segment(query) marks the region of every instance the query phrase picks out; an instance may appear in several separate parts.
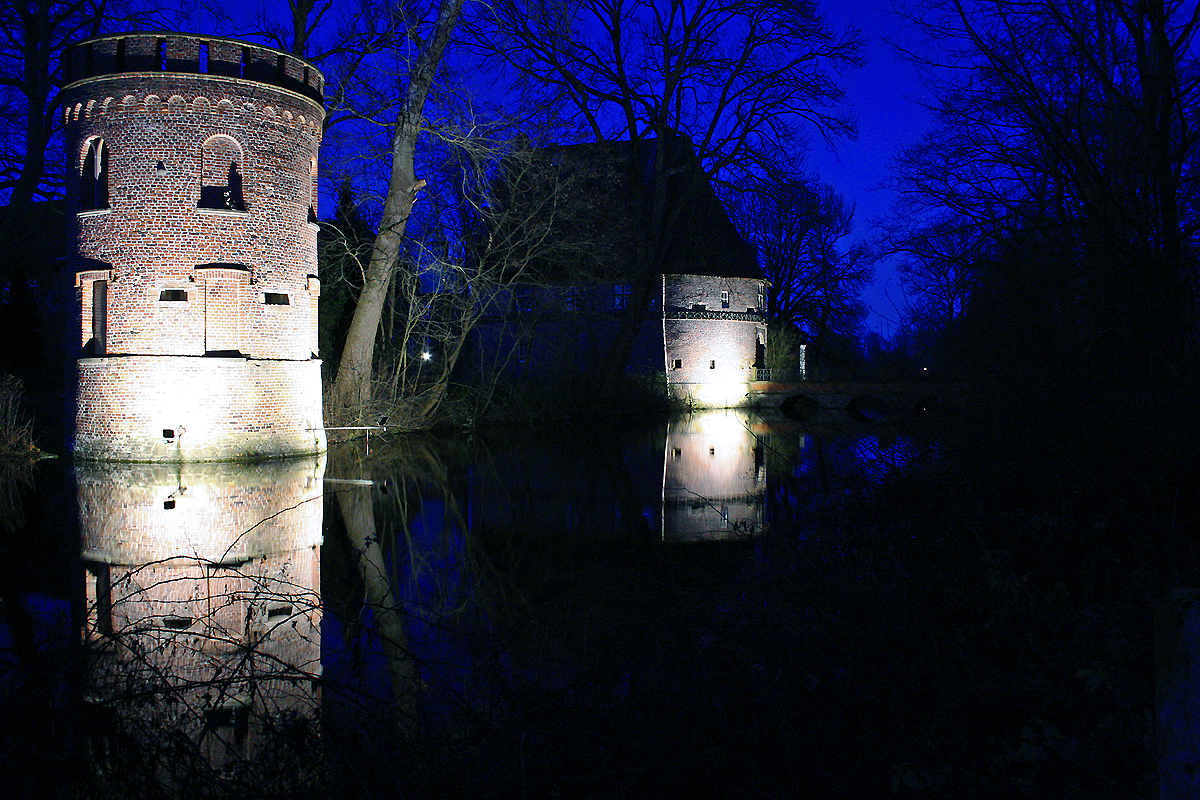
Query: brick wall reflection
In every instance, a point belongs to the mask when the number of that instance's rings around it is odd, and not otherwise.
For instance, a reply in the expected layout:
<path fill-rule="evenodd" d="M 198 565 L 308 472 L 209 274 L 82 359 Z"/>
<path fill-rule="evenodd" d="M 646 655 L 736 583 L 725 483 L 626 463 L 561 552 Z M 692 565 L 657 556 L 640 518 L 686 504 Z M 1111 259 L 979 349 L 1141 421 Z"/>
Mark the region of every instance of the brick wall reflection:
<path fill-rule="evenodd" d="M 89 727 L 94 764 L 100 773 L 137 764 L 154 763 L 154 780 L 173 790 L 200 779 L 226 780 L 271 770 L 292 759 L 302 771 L 307 749 L 315 746 L 320 670 L 320 558 L 324 457 L 247 466 L 223 464 L 148 465 L 80 464 L 76 466 L 87 613 L 83 633 L 89 659 L 87 706 L 96 718 Z M 291 772 L 289 778 L 304 781 L 302 772 Z"/>
<path fill-rule="evenodd" d="M 749 416 L 729 409 L 694 414 L 670 421 L 666 439 L 663 499 L 663 537 L 665 541 L 693 541 L 756 534 L 762 529 L 766 474 L 761 444 L 750 427 Z"/>

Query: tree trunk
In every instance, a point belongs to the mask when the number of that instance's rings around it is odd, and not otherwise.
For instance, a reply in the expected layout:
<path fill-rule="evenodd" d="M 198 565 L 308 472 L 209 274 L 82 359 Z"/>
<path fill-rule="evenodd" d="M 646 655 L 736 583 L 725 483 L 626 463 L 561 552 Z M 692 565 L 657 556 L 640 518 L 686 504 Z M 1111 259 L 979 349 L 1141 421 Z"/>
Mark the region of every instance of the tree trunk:
<path fill-rule="evenodd" d="M 441 0 L 434 34 L 421 54 L 411 75 L 406 98 L 398 114 L 392 141 L 392 168 L 380 226 L 372 251 L 364 282 L 343 348 L 336 377 L 329 398 L 329 420 L 335 424 L 363 424 L 369 422 L 374 353 L 377 335 L 391 280 L 400 258 L 406 225 L 417 193 L 425 183 L 416 179 L 414 162 L 416 143 L 422 127 L 423 107 L 436 76 L 436 72 L 465 0 Z"/>
<path fill-rule="evenodd" d="M 418 667 L 412 654 L 401 604 L 392 587 L 386 558 L 381 547 L 381 533 L 376 529 L 372 486 L 344 485 L 334 491 L 363 582 L 365 603 L 369 606 L 374 622 L 375 632 L 381 640 L 391 682 L 393 706 L 391 710 L 401 734 L 410 735 L 416 731 L 419 687 Z M 358 476 L 364 474 L 362 465 L 347 452 L 334 452 L 332 464 L 339 476 Z"/>

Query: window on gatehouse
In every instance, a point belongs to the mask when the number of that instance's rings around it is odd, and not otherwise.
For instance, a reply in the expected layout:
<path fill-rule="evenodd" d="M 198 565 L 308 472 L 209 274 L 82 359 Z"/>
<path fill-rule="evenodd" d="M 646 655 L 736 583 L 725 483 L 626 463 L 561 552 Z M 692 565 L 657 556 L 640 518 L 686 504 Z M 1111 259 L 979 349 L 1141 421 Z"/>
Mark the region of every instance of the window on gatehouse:
<path fill-rule="evenodd" d="M 622 310 L 628 307 L 629 300 L 632 293 L 632 288 L 631 284 L 615 284 L 614 289 L 614 309 L 618 310 Z"/>
<path fill-rule="evenodd" d="M 109 149 L 103 139 L 96 138 L 89 141 L 82 165 L 80 181 L 80 210 L 96 210 L 109 208 L 108 180 L 109 176 Z"/>

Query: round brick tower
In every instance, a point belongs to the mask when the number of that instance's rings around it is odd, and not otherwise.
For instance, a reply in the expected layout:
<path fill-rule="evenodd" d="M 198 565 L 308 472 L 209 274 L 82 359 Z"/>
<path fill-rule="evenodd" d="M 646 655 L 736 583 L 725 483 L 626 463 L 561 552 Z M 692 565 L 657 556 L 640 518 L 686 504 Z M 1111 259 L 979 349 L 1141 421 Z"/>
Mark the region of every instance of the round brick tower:
<path fill-rule="evenodd" d="M 320 368 L 317 352 L 316 166 L 323 116 L 322 75 L 307 62 L 278 50 L 218 38 L 172 33 L 136 33 L 95 38 L 75 45 L 67 54 L 63 110 L 68 167 L 67 198 L 77 246 L 74 257 L 79 358 L 73 451 L 80 458 L 129 461 L 255 460 L 323 451 Z"/>

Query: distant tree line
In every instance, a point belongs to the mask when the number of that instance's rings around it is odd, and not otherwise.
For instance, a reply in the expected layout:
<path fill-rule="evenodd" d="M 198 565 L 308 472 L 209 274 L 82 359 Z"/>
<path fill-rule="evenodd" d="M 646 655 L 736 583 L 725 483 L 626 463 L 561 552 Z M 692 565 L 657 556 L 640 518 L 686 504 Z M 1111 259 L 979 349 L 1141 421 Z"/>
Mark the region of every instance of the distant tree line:
<path fill-rule="evenodd" d="M 1172 0 L 1077 2 L 986 0 L 968 3 L 932 1 L 907 4 L 901 13 L 920 38 L 904 47 L 905 56 L 924 68 L 935 126 L 922 140 L 896 156 L 892 186 L 901 196 L 886 242 L 891 251 L 905 254 L 902 277 L 909 300 L 906 337 L 946 363 L 1003 372 L 1068 371 L 1164 379 L 1196 366 L 1196 266 L 1200 213 L 1197 198 L 1197 114 L 1200 109 L 1196 36 L 1200 13 L 1195 4 Z"/>

